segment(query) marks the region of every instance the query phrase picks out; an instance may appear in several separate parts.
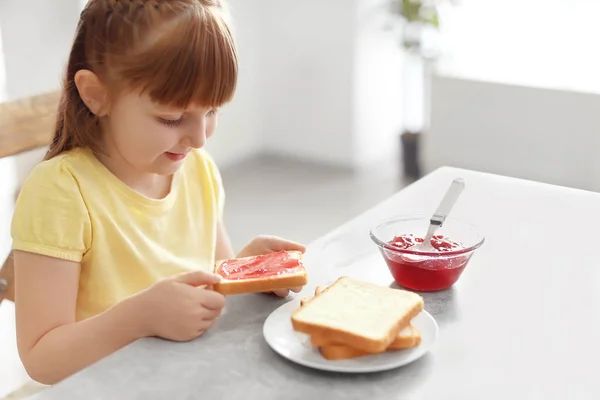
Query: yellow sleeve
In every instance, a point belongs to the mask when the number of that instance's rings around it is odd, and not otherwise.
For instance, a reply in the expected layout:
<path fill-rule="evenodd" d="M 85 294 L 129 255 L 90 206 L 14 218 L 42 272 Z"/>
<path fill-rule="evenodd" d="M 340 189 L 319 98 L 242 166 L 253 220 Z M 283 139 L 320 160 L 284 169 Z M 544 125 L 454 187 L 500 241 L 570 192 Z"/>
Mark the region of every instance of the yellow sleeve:
<path fill-rule="evenodd" d="M 66 166 L 62 164 L 62 158 L 58 157 L 37 165 L 26 180 L 19 195 L 12 221 L 11 230 L 13 241 L 13 249 L 25 251 L 76 262 L 80 262 L 91 244 L 91 223 L 87 209 L 75 178 Z"/>

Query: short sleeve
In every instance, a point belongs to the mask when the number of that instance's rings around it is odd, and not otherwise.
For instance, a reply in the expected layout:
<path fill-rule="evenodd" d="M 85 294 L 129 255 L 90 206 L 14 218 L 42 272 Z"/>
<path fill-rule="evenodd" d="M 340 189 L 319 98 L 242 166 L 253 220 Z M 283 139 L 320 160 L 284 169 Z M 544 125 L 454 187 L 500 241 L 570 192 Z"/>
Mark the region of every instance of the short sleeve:
<path fill-rule="evenodd" d="M 38 164 L 25 181 L 18 198 L 12 221 L 11 230 L 14 250 L 20 250 L 76 262 L 80 262 L 91 244 L 91 225 L 89 214 L 75 178 L 70 171 L 67 166 L 63 165 L 61 158 L 59 157 Z"/>
<path fill-rule="evenodd" d="M 225 201 L 225 192 L 220 172 L 214 160 L 207 151 L 201 150 L 201 159 L 203 159 L 207 167 L 212 185 L 213 190 L 215 197 L 215 202 L 217 207 L 219 219 L 223 218 L 224 209 Z"/>

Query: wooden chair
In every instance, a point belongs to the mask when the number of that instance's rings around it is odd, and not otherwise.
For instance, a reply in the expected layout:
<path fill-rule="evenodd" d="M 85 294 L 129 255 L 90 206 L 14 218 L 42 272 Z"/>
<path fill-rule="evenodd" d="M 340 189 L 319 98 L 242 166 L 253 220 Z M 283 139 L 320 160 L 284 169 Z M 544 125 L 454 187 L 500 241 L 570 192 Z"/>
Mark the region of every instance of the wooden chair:
<path fill-rule="evenodd" d="M 60 93 L 56 92 L 51 92 L 20 100 L 0 104 L 0 158 L 14 156 L 31 150 L 49 146 L 52 130 L 54 129 L 55 117 L 58 105 Z M 5 299 L 14 301 L 14 267 L 11 253 L 0 268 L 0 303 Z"/>

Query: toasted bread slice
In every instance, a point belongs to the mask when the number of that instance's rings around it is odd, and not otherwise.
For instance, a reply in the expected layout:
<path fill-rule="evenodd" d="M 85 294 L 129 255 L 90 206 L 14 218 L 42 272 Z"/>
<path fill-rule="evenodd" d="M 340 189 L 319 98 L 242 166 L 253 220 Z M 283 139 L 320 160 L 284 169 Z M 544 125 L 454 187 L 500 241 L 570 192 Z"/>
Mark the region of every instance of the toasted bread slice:
<path fill-rule="evenodd" d="M 301 307 L 302 306 L 303 306 L 307 304 L 313 297 L 312 296 L 310 297 L 304 298 L 300 300 Z"/>
<path fill-rule="evenodd" d="M 319 347 L 320 352 L 323 357 L 329 360 L 338 360 L 354 358 L 368 355 L 379 354 L 382 353 L 369 353 L 349 346 L 338 344 L 331 344 Z M 414 328 L 410 326 L 417 334 L 413 336 L 407 336 L 401 341 L 397 339 L 390 346 L 386 351 L 386 352 L 406 349 L 418 346 L 420 344 L 421 338 L 420 333 Z"/>
<path fill-rule="evenodd" d="M 334 345 L 336 344 L 318 348 L 320 353 L 326 360 L 339 360 L 346 359 L 355 358 L 368 355 L 372 355 L 374 353 L 369 353 L 355 348 L 344 345 Z"/>
<path fill-rule="evenodd" d="M 423 310 L 423 298 L 415 293 L 360 281 L 347 277 L 341 277 L 317 296 L 294 312 L 291 317 L 293 329 L 303 333 L 328 337 L 334 343 L 347 346 L 370 353 L 376 353 L 385 351 L 397 337 L 401 330 L 408 326 L 412 318 Z"/>
<path fill-rule="evenodd" d="M 319 352 L 325 359 L 332 360 L 338 360 L 354 358 L 369 355 L 380 354 L 382 353 L 371 353 L 345 345 L 337 344 L 330 344 L 328 345 L 319 347 Z M 404 341 L 401 347 L 390 346 L 385 352 L 394 351 L 415 347 L 420 343 L 420 334 L 418 338 L 412 338 L 408 341 Z"/>
<path fill-rule="evenodd" d="M 315 292 L 314 296 L 311 296 L 301 299 L 300 303 L 302 307 L 303 306 L 306 304 L 316 296 L 323 292 L 327 287 L 327 286 L 322 285 L 315 287 Z"/>
<path fill-rule="evenodd" d="M 311 342 L 314 346 L 319 348 L 320 354 L 325 358 L 329 360 L 340 360 L 360 357 L 365 355 L 380 354 L 378 353 L 370 353 L 342 344 L 332 343 L 328 337 L 316 335 L 311 335 Z M 391 351 L 405 349 L 417 346 L 421 341 L 421 336 L 419 330 L 410 325 L 401 331 L 386 351 Z M 317 286 L 315 290 L 315 297 L 323 292 L 327 286 Z M 301 299 L 301 306 L 307 304 L 314 296 Z"/>
<path fill-rule="evenodd" d="M 318 295 L 324 291 L 327 287 L 328 286 L 317 286 L 315 289 L 315 296 Z M 301 306 L 303 306 L 311 300 L 314 296 L 310 296 L 310 297 L 305 298 L 300 301 Z"/>
<path fill-rule="evenodd" d="M 397 350 L 404 349 L 416 346 L 420 344 L 421 338 L 420 332 L 411 325 L 409 325 L 401 331 L 388 348 L 387 350 Z M 337 359 L 354 357 L 356 353 L 356 349 L 348 348 L 353 350 L 345 352 L 342 349 L 349 346 L 333 343 L 328 337 L 314 334 L 311 337 L 311 343 L 317 347 L 334 346 L 333 348 L 324 352 L 324 354 L 332 354 Z M 315 297 L 326 289 L 326 286 L 317 286 L 315 290 Z M 301 299 L 301 306 L 303 306 L 309 302 L 313 297 L 313 296 Z"/>
<path fill-rule="evenodd" d="M 230 295 L 248 293 L 269 292 L 281 289 L 286 289 L 304 286 L 307 282 L 307 273 L 302 262 L 303 258 L 303 254 L 298 251 L 287 251 L 288 257 L 298 260 L 298 266 L 293 268 L 284 270 L 277 274 L 271 275 L 267 273 L 263 276 L 247 278 L 232 279 L 228 279 L 226 274 L 221 273 L 223 279 L 218 283 L 213 286 L 214 290 L 225 295 Z M 219 273 L 222 265 L 226 260 L 219 260 L 215 266 L 215 273 Z M 257 257 L 246 257 L 237 260 L 245 260 L 252 261 Z M 264 267 L 267 272 L 269 267 Z"/>
<path fill-rule="evenodd" d="M 400 332 L 386 350 L 398 350 L 412 347 L 417 345 L 420 343 L 421 337 L 420 333 L 417 329 L 410 325 L 400 331 Z M 333 342 L 327 337 L 313 334 L 311 337 L 311 344 L 317 347 L 341 346 L 341 344 Z"/>
<path fill-rule="evenodd" d="M 419 345 L 421 341 L 421 334 L 414 326 L 410 325 L 403 329 L 388 348 L 388 350 L 399 350 L 413 347 Z"/>

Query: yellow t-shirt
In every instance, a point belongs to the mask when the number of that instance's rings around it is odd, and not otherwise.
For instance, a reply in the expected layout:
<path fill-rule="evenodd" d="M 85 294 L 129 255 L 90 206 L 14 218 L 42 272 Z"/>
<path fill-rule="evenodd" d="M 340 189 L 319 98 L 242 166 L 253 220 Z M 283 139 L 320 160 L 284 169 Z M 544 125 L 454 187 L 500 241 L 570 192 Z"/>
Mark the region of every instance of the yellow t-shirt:
<path fill-rule="evenodd" d="M 133 190 L 117 178 L 88 149 L 75 149 L 38 164 L 26 180 L 18 199 L 11 229 L 14 249 L 82 263 L 81 268 L 77 306 L 77 321 L 100 313 L 126 298 L 148 287 L 162 278 L 187 270 L 200 269 L 212 271 L 215 259 L 217 223 L 222 214 L 224 197 L 220 176 L 214 162 L 204 150 L 192 151 L 173 178 L 171 192 L 164 199 L 150 199 Z"/>

